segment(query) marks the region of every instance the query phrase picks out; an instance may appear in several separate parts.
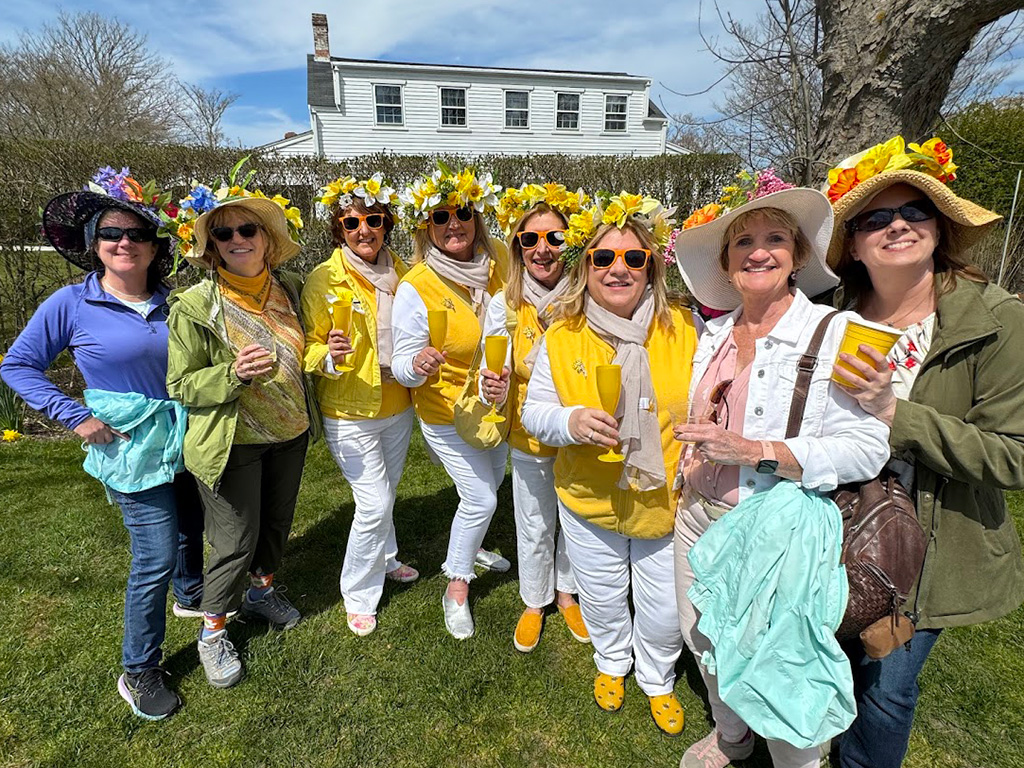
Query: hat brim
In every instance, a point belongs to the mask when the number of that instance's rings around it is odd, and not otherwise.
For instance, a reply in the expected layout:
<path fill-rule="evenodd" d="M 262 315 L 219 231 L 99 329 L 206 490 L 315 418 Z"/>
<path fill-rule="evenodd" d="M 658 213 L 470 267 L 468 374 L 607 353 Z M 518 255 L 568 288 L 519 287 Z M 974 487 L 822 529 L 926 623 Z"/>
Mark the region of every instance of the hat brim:
<path fill-rule="evenodd" d="M 209 271 L 215 266 L 205 255 L 209 234 L 211 216 L 217 211 L 226 207 L 238 207 L 252 211 L 264 226 L 267 234 L 274 242 L 274 260 L 268 263 L 272 269 L 300 254 L 301 246 L 291 238 L 283 208 L 270 199 L 257 197 L 244 197 L 224 201 L 197 218 L 194 226 L 195 244 L 191 255 L 186 257 L 190 264 Z"/>
<path fill-rule="evenodd" d="M 732 311 L 742 304 L 742 295 L 729 281 L 728 276 L 721 266 L 720 257 L 729 225 L 740 215 L 766 208 L 782 210 L 791 216 L 810 244 L 812 252 L 807 263 L 796 274 L 796 285 L 806 296 L 813 297 L 837 286 L 840 279 L 826 266 L 825 255 L 832 236 L 833 220 L 832 208 L 826 196 L 817 190 L 806 188 L 792 188 L 769 194 L 738 207 L 706 224 L 680 231 L 675 242 L 676 264 L 686 285 L 697 300 L 708 308 L 723 311 Z"/>
<path fill-rule="evenodd" d="M 58 253 L 71 263 L 86 271 L 92 270 L 94 265 L 90 251 L 91 243 L 85 243 L 85 225 L 99 212 L 105 210 L 121 210 L 131 213 L 158 228 L 161 222 L 157 213 L 141 205 L 124 201 L 88 190 L 79 190 L 56 196 L 47 203 L 42 216 L 44 234 Z M 157 238 L 157 260 L 164 269 L 169 268 L 176 240 L 168 235 Z"/>
<path fill-rule="evenodd" d="M 837 224 L 827 254 L 827 264 L 834 269 L 838 264 L 846 247 L 848 233 L 846 223 L 862 212 L 876 195 L 889 187 L 899 184 L 907 184 L 923 192 L 947 218 L 960 228 L 964 247 L 975 244 L 986 232 L 988 227 L 1001 219 L 1001 215 L 954 194 L 945 183 L 925 173 L 918 171 L 903 169 L 882 172 L 862 182 L 837 200 L 833 207 Z"/>

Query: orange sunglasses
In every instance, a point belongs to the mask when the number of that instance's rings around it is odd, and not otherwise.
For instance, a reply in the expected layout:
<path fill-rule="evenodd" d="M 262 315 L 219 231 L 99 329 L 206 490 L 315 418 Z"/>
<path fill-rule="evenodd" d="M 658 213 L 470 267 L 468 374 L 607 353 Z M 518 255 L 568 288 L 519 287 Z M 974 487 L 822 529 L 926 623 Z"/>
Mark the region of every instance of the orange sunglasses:
<path fill-rule="evenodd" d="M 627 268 L 636 271 L 644 269 L 647 265 L 652 252 L 648 249 L 636 248 L 624 249 L 592 248 L 587 251 L 594 269 L 603 270 L 611 268 L 617 259 L 621 259 Z"/>
<path fill-rule="evenodd" d="M 350 232 L 358 230 L 362 223 L 365 221 L 368 227 L 373 230 L 379 229 L 385 225 L 385 215 L 381 213 L 370 213 L 363 215 L 349 215 L 343 216 L 340 220 L 345 230 Z"/>

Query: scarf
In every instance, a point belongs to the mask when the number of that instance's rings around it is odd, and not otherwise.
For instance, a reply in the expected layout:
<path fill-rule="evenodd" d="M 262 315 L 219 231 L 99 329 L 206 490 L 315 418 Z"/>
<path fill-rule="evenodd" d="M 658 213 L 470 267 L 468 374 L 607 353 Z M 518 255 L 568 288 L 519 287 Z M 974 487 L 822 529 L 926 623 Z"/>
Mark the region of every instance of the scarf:
<path fill-rule="evenodd" d="M 568 278 L 564 270 L 555 286 L 549 290 L 542 284 L 524 270 L 522 285 L 522 299 L 535 307 L 537 311 L 538 321 L 542 330 L 546 330 L 549 324 L 551 308 L 555 301 L 565 293 L 568 288 Z M 539 349 L 539 345 L 535 344 L 523 360 L 524 365 L 532 371 Z"/>
<path fill-rule="evenodd" d="M 473 310 L 481 323 L 491 296 L 487 292 L 489 277 L 490 258 L 486 251 L 481 249 L 469 262 L 458 261 L 444 254 L 435 246 L 431 244 L 426 253 L 425 262 L 437 275 L 455 284 L 466 287 L 470 293 Z"/>
<path fill-rule="evenodd" d="M 617 351 L 611 363 L 621 365 L 622 394 L 616 415 L 625 460 L 618 486 L 623 489 L 634 488 L 640 491 L 649 491 L 666 486 L 666 477 L 657 409 L 648 354 L 644 346 L 651 324 L 654 320 L 654 297 L 652 289 L 648 286 L 630 320 L 624 319 L 599 306 L 588 294 L 585 298 L 584 313 L 589 327 Z"/>
<path fill-rule="evenodd" d="M 247 277 L 235 274 L 222 267 L 217 268 L 222 292 L 227 298 L 250 312 L 263 312 L 270 294 L 270 270 L 265 266 L 262 272 L 253 277 Z"/>
<path fill-rule="evenodd" d="M 393 351 L 392 312 L 395 292 L 399 282 L 392 255 L 387 246 L 380 250 L 376 263 L 370 263 L 353 253 L 347 245 L 343 245 L 342 250 L 345 263 L 374 287 L 377 310 L 376 319 L 376 345 L 379 365 L 381 369 L 382 377 L 390 377 L 391 360 Z"/>

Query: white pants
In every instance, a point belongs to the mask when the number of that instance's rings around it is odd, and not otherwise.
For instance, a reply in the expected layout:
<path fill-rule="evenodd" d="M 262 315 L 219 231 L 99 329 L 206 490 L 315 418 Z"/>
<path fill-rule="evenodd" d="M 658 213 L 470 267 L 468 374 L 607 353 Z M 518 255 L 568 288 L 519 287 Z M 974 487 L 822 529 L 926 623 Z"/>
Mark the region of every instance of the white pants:
<path fill-rule="evenodd" d="M 397 489 L 403 470 L 415 417 L 412 407 L 385 419 L 345 420 L 323 417 L 326 444 L 352 489 L 355 510 L 340 578 L 340 586 L 347 613 L 375 614 L 383 591 L 385 573 L 399 567 L 393 513 Z"/>
<path fill-rule="evenodd" d="M 505 442 L 493 449 L 482 451 L 468 445 L 458 434 L 454 425 L 429 425 L 421 422 L 421 431 L 430 449 L 436 456 L 455 485 L 460 501 L 453 518 L 446 560 L 442 565 L 442 570 L 449 579 L 456 579 L 468 582 L 475 578 L 474 563 L 476 553 L 482 543 L 497 504 L 497 490 L 504 478 L 508 451 Z"/>
<path fill-rule="evenodd" d="M 576 585 L 566 548 L 564 531 L 560 532 L 556 541 L 556 527 L 558 515 L 558 502 L 554 487 L 553 465 L 556 458 L 533 456 L 513 448 L 511 452 L 512 460 L 512 481 L 519 567 L 520 597 L 529 608 L 543 608 L 554 601 L 556 590 L 567 593 L 576 593 Z"/>
<path fill-rule="evenodd" d="M 699 503 L 691 499 L 685 492 L 678 508 L 675 523 L 675 578 L 680 624 L 685 641 L 694 655 L 708 692 L 708 698 L 716 728 L 727 741 L 734 742 L 742 740 L 748 729 L 747 724 L 720 699 L 716 676 L 709 673 L 701 662 L 702 653 L 711 649 L 711 642 L 698 629 L 699 614 L 686 594 L 695 579 L 687 557 L 690 549 L 712 523 Z M 799 749 L 784 741 L 768 739 L 767 743 L 775 768 L 819 768 L 819 748 Z"/>
<path fill-rule="evenodd" d="M 656 539 L 631 538 L 596 526 L 570 511 L 559 502 L 560 517 L 577 584 L 581 611 L 595 649 L 594 659 L 599 672 L 614 676 L 626 676 L 635 662 L 637 683 L 648 697 L 672 692 L 675 680 L 674 666 L 683 648 L 673 587 L 673 540 L 671 535 Z M 628 605 L 631 586 L 635 616 L 631 618 Z"/>

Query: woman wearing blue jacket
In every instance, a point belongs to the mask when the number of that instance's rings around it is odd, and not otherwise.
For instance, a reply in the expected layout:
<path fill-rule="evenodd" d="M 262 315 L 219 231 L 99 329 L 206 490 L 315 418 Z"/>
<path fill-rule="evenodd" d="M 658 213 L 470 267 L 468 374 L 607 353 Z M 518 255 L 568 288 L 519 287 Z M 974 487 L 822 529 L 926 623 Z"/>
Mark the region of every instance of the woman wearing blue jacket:
<path fill-rule="evenodd" d="M 140 187 L 127 170 L 101 169 L 87 189 L 60 195 L 49 202 L 43 216 L 44 231 L 55 249 L 71 263 L 89 272 L 83 282 L 59 289 L 42 304 L 2 360 L 1 378 L 31 406 L 76 433 L 89 451 L 84 468 L 103 482 L 110 497 L 119 504 L 130 539 L 132 559 L 126 590 L 121 674 L 117 689 L 138 717 L 156 721 L 172 714 L 182 702 L 166 685 L 160 662 L 165 629 L 167 587 L 173 581 L 176 615 L 194 615 L 202 594 L 202 514 L 194 479 L 184 471 L 179 475 L 182 411 L 169 401 L 165 385 L 167 361 L 167 287 L 162 278 L 170 264 L 171 240 L 157 237 L 158 209 L 166 204 L 167 195 L 158 195 L 151 185 Z M 66 348 L 86 381 L 86 406 L 65 394 L 47 379 L 45 371 Z"/>

